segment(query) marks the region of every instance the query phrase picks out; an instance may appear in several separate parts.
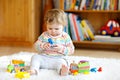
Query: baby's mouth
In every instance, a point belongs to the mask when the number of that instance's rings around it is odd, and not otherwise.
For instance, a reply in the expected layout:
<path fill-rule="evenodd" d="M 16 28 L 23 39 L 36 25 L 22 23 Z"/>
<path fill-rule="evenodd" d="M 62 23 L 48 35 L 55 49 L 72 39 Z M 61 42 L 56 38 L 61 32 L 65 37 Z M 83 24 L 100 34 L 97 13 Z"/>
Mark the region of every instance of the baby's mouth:
<path fill-rule="evenodd" d="M 50 34 L 53 36 L 58 36 L 60 34 Z"/>

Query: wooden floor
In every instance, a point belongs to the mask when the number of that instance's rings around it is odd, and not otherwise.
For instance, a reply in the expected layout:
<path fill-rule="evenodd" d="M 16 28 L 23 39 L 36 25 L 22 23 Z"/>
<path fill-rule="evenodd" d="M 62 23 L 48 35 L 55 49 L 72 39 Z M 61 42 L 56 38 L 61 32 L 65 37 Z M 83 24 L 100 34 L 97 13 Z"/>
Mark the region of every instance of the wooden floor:
<path fill-rule="evenodd" d="M 97 50 L 91 49 L 93 50 L 87 49 L 75 49 L 75 54 L 73 55 L 78 56 L 88 56 L 93 57 L 106 58 L 116 58 L 120 59 L 120 52 L 116 51 L 111 51 L 101 50 Z M 14 54 L 22 51 L 31 52 L 36 52 L 34 48 L 32 47 L 16 47 L 4 46 L 0 46 L 0 56 L 2 56 Z"/>

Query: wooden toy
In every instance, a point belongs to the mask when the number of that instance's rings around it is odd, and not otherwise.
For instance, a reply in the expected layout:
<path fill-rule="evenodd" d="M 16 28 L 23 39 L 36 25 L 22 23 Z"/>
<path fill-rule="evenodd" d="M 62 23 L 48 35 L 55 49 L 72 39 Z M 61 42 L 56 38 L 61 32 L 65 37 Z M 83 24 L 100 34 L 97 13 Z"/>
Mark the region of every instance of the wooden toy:
<path fill-rule="evenodd" d="M 25 63 L 23 60 L 14 60 L 16 59 L 12 60 L 12 63 L 7 66 L 7 71 L 11 73 L 16 72 L 22 72 L 26 70 Z"/>
<path fill-rule="evenodd" d="M 90 67 L 89 62 L 85 60 L 82 60 L 78 62 L 80 63 L 76 64 L 73 60 L 73 63 L 70 64 L 70 69 L 69 69 L 71 74 L 76 75 L 79 73 L 89 74 L 89 71 Z"/>
<path fill-rule="evenodd" d="M 27 72 L 19 72 L 15 74 L 15 77 L 20 79 L 25 78 L 29 78 L 30 76 L 31 75 Z"/>
<path fill-rule="evenodd" d="M 90 66 L 88 61 L 84 60 L 81 60 L 78 64 L 78 72 L 81 73 L 89 73 Z"/>

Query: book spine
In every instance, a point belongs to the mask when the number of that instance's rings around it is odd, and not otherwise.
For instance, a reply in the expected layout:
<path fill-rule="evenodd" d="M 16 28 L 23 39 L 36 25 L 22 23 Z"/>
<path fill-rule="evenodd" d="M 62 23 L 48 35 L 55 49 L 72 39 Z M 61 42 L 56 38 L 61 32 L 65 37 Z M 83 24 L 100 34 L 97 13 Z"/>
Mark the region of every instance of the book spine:
<path fill-rule="evenodd" d="M 74 25 L 72 18 L 72 14 L 70 12 L 68 15 L 70 23 L 70 28 L 71 36 L 72 40 L 77 40 L 77 37 L 75 32 Z"/>
<path fill-rule="evenodd" d="M 78 30 L 77 26 L 76 22 L 77 24 L 76 19 L 74 14 L 72 14 L 73 24 L 74 22 L 74 27 L 77 38 L 78 41 L 80 41 L 79 33 Z"/>

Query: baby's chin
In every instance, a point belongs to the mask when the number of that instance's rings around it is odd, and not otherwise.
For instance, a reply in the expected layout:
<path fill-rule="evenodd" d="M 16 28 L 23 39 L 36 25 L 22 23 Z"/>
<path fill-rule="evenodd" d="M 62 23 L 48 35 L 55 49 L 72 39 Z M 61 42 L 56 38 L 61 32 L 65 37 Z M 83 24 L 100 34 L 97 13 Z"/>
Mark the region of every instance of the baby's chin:
<path fill-rule="evenodd" d="M 61 35 L 59 34 L 52 34 L 50 35 L 55 37 Z"/>

